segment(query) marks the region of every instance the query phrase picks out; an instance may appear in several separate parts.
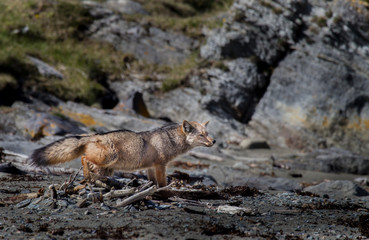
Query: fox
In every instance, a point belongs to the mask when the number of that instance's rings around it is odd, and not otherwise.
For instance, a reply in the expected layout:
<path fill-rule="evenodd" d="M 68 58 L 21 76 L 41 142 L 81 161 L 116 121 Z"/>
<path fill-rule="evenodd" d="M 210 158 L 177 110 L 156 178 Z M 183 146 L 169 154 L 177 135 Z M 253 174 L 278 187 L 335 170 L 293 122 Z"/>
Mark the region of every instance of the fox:
<path fill-rule="evenodd" d="M 36 166 L 45 166 L 68 162 L 73 160 L 81 156 L 81 163 L 83 167 L 83 175 L 85 180 L 90 181 L 94 181 L 102 177 L 113 175 L 114 170 L 132 171 L 139 170 L 147 170 L 147 178 L 159 187 L 167 186 L 166 169 L 168 163 L 176 157 L 196 147 L 202 146 L 207 147 L 212 147 L 217 141 L 209 136 L 206 128 L 210 121 L 203 123 L 184 120 L 181 124 L 177 123 L 173 123 L 148 131 L 136 132 L 125 129 L 102 133 L 68 136 L 37 149 L 32 153 L 29 159 L 30 164 Z"/>

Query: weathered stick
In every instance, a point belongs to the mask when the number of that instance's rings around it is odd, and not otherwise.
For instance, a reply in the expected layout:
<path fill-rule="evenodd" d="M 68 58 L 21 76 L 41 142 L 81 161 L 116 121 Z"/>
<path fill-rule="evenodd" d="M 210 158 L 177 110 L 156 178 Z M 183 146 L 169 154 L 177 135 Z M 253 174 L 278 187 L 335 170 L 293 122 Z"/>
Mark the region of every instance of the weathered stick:
<path fill-rule="evenodd" d="M 220 157 L 212 154 L 203 153 L 203 152 L 192 151 L 188 153 L 190 154 L 188 155 L 190 155 L 196 158 L 200 158 L 212 161 L 216 161 L 219 162 L 223 161 L 223 158 Z"/>
<path fill-rule="evenodd" d="M 136 190 L 135 188 L 131 188 L 129 189 L 115 190 L 111 190 L 111 191 L 103 195 L 103 197 L 108 199 L 122 197 L 126 197 L 126 196 L 134 194 Z"/>
<path fill-rule="evenodd" d="M 147 196 L 152 195 L 156 192 L 157 188 L 155 185 L 143 191 L 133 195 L 125 199 L 121 202 L 117 203 L 116 207 L 123 207 L 132 203 L 139 200 L 143 199 Z"/>
<path fill-rule="evenodd" d="M 65 192 L 69 187 L 74 182 L 76 177 L 79 173 L 83 167 L 81 166 L 77 172 L 73 175 L 70 175 L 69 180 L 64 182 L 60 188 L 60 190 L 63 190 Z"/>
<path fill-rule="evenodd" d="M 145 190 L 131 196 L 125 199 L 121 202 L 116 205 L 118 207 L 123 207 L 132 203 L 139 200 L 143 199 L 148 196 L 152 195 L 156 192 L 157 192 L 168 189 L 173 183 L 170 184 L 170 185 L 157 189 L 156 185 L 153 186 Z"/>

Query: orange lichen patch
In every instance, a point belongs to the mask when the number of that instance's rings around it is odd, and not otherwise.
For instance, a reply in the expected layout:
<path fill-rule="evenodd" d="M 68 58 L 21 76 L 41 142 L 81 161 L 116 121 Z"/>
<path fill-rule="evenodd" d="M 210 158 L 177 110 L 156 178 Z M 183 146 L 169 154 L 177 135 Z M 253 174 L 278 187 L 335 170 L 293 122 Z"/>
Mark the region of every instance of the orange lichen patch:
<path fill-rule="evenodd" d="M 352 120 L 348 123 L 347 128 L 359 131 L 364 131 L 369 130 L 369 119 L 365 119 L 358 117 L 354 117 L 356 118 Z"/>
<path fill-rule="evenodd" d="M 330 124 L 327 116 L 325 116 L 323 117 L 322 126 L 325 128 L 329 127 Z"/>
<path fill-rule="evenodd" d="M 306 117 L 305 111 L 300 108 L 301 107 L 295 106 L 288 106 L 284 104 L 280 103 L 277 104 L 277 105 L 279 109 L 280 109 L 284 116 L 283 118 L 287 120 L 290 124 L 292 124 L 296 126 L 303 126 L 307 127 L 310 125 L 309 124 Z"/>
<path fill-rule="evenodd" d="M 59 112 L 64 115 L 72 119 L 85 125 L 86 126 L 103 126 L 104 124 L 100 122 L 95 120 L 92 116 L 88 114 L 72 112 L 67 110 L 61 109 L 59 109 Z"/>
<path fill-rule="evenodd" d="M 349 1 L 349 3 L 352 8 L 356 10 L 356 12 L 362 15 L 368 19 L 369 17 L 368 8 L 369 10 L 369 3 L 368 1 L 358 0 L 353 0 Z"/>

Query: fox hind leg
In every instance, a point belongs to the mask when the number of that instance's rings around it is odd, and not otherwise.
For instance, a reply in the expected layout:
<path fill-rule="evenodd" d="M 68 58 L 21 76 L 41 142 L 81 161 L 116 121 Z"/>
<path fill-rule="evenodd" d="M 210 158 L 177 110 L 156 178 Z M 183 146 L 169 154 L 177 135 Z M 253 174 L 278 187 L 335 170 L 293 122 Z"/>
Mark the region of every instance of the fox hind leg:
<path fill-rule="evenodd" d="M 89 159 L 84 155 L 81 158 L 81 160 L 83 168 L 83 173 L 85 180 L 89 181 L 93 181 L 106 176 L 110 176 L 113 175 L 114 170 L 110 168 L 106 168 L 100 167 L 97 165 L 87 160 Z"/>
<path fill-rule="evenodd" d="M 91 173 L 90 175 L 91 171 L 90 164 L 89 164 L 86 156 L 84 155 L 82 156 L 81 157 L 81 161 L 83 168 L 83 175 L 85 179 L 85 180 L 90 181 L 91 179 Z"/>

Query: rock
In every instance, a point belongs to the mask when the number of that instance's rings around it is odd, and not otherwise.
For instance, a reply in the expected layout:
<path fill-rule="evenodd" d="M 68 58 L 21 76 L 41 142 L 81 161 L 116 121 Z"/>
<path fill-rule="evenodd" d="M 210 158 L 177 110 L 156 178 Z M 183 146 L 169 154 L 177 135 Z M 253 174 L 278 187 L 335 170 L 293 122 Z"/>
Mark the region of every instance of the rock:
<path fill-rule="evenodd" d="M 236 162 L 232 167 L 235 169 L 240 170 L 244 170 L 242 171 L 248 170 L 251 168 L 242 162 Z"/>
<path fill-rule="evenodd" d="M 304 191 L 319 194 L 320 196 L 327 195 L 331 198 L 339 199 L 342 198 L 348 198 L 357 197 L 368 196 L 369 194 L 368 192 L 351 181 L 345 180 L 338 180 L 336 181 L 332 181 L 324 182 L 314 186 L 310 186 L 306 188 L 304 188 Z"/>
<path fill-rule="evenodd" d="M 299 169 L 316 171 L 327 172 L 343 173 L 358 174 L 367 174 L 369 171 L 369 158 L 356 154 L 346 150 L 335 148 L 331 148 L 325 149 L 316 150 L 306 155 L 299 158 L 292 160 L 288 163 L 284 162 L 292 169 Z"/>
<path fill-rule="evenodd" d="M 19 86 L 17 80 L 12 76 L 13 75 L 0 73 L 0 93 L 1 97 L 0 100 L 0 105 L 9 105 L 15 101 L 16 97 L 17 90 Z"/>
<path fill-rule="evenodd" d="M 369 36 L 364 29 L 369 29 L 369 23 L 363 19 L 369 15 L 369 11 L 358 3 L 350 4 L 344 0 L 335 2 L 326 2 L 321 6 L 312 6 L 311 14 L 304 18 L 305 24 L 309 26 L 305 33 L 308 37 L 302 40 L 294 46 L 295 51 L 288 54 L 273 72 L 267 91 L 259 103 L 253 116 L 251 124 L 266 138 L 281 146 L 302 149 L 313 149 L 323 142 L 329 146 L 335 146 L 361 153 L 369 152 L 369 138 L 368 129 L 369 109 L 367 93 L 369 87 L 367 76 L 369 49 L 365 42 L 369 41 Z"/>
<path fill-rule="evenodd" d="M 104 5 L 114 11 L 118 11 L 119 13 L 126 14 L 142 14 L 146 15 L 149 13 L 138 3 L 133 1 L 127 0 L 107 0 Z"/>
<path fill-rule="evenodd" d="M 63 119 L 57 116 L 45 113 L 35 113 L 31 118 L 26 121 L 26 126 L 25 131 L 32 137 L 30 138 L 36 139 L 45 136 L 57 135 L 76 134 L 82 134 L 87 132 L 82 129 L 84 126 L 76 122 L 67 119 Z"/>
<path fill-rule="evenodd" d="M 30 204 L 32 200 L 33 199 L 27 199 L 25 200 L 24 200 L 20 202 L 15 205 L 16 208 L 23 208 Z"/>
<path fill-rule="evenodd" d="M 201 47 L 201 57 L 208 59 L 237 58 L 248 57 L 253 57 L 258 59 L 271 65 L 275 65 L 285 54 L 288 50 L 289 45 L 295 43 L 298 39 L 302 27 L 300 18 L 303 11 L 309 8 L 308 2 L 304 0 L 292 1 L 279 0 L 277 1 L 253 1 L 239 0 L 234 2 L 231 8 L 229 17 L 221 29 L 215 29 L 209 33 L 206 44 Z"/>
<path fill-rule="evenodd" d="M 28 59 L 36 66 L 38 70 L 41 75 L 48 78 L 52 77 L 63 80 L 64 78 L 63 74 L 58 71 L 57 70 L 41 60 L 34 57 L 28 56 Z"/>
<path fill-rule="evenodd" d="M 110 131 L 120 129 L 128 129 L 134 131 L 140 131 L 149 130 L 163 125 L 166 122 L 158 120 L 145 118 L 139 115 L 132 113 L 123 112 L 111 110 L 105 110 L 101 109 L 93 108 L 80 104 L 72 102 L 67 102 L 69 103 L 59 105 L 65 115 L 73 119 L 81 122 L 87 126 L 102 130 L 102 132 Z"/>
<path fill-rule="evenodd" d="M 222 206 L 218 206 L 217 211 L 219 213 L 227 213 L 233 215 L 237 214 L 239 215 L 248 214 L 248 215 L 252 213 L 253 212 L 252 209 L 248 208 L 239 207 L 227 205 L 220 205 Z"/>
<path fill-rule="evenodd" d="M 153 92 L 159 88 L 156 83 L 151 82 L 129 81 L 122 82 L 114 82 L 109 85 L 117 92 L 119 100 L 119 104 L 114 108 L 114 110 L 126 112 L 127 111 L 133 111 L 142 116 L 146 117 L 150 117 L 150 113 L 148 111 L 147 107 L 143 98 L 143 94 L 147 94 Z"/>
<path fill-rule="evenodd" d="M 185 60 L 198 44 L 196 41 L 186 36 L 176 33 L 167 32 L 157 28 L 140 24 L 141 23 L 130 22 L 123 20 L 120 16 L 110 13 L 104 12 L 104 17 L 95 20 L 91 25 L 87 34 L 93 39 L 110 43 L 117 49 L 125 53 L 131 53 L 138 59 L 144 60 L 150 63 L 155 64 L 173 65 L 183 63 Z M 96 12 L 95 7 L 90 8 L 92 12 Z"/>
<path fill-rule="evenodd" d="M 369 151 L 369 136 L 366 122 L 369 118 L 369 107 L 365 92 L 369 90 L 369 86 L 365 77 L 365 69 L 369 68 L 369 65 L 365 66 L 366 62 L 365 58 L 342 52 L 324 44 L 304 46 L 304 51 L 296 51 L 285 58 L 273 73 L 270 84 L 267 91 L 257 107 L 250 124 L 262 134 L 265 138 L 270 139 L 273 144 L 300 149 L 308 149 L 317 148 L 322 139 L 330 145 L 339 146 L 357 152 L 364 152 Z M 345 63 L 349 59 L 358 63 L 357 67 L 351 67 Z"/>
<path fill-rule="evenodd" d="M 288 191 L 293 191 L 302 190 L 302 188 L 298 182 L 294 180 L 290 179 L 283 178 L 267 177 L 247 177 L 243 178 L 236 178 L 233 182 L 229 183 L 227 183 L 227 185 L 236 186 L 245 186 L 245 185 L 251 188 L 255 188 L 261 190 L 267 190 Z"/>
<path fill-rule="evenodd" d="M 76 205 L 76 206 L 80 208 L 84 208 L 88 206 L 90 204 L 88 203 L 86 198 L 82 198 L 84 199 L 78 199 Z"/>
<path fill-rule="evenodd" d="M 247 138 L 240 143 L 240 147 L 244 149 L 270 149 L 270 147 L 267 142 L 263 139 L 259 138 L 260 139 L 253 139 Z"/>
<path fill-rule="evenodd" d="M 202 74 L 193 76 L 190 80 L 192 86 L 203 94 L 202 104 L 212 113 L 223 118 L 234 118 L 245 123 L 249 121 L 262 94 L 263 94 L 268 83 L 267 79 L 263 74 L 259 72 L 258 67 L 248 59 L 244 58 L 237 58 L 237 59 L 223 62 L 223 65 L 221 65 L 216 68 L 211 68 L 207 70 Z"/>
<path fill-rule="evenodd" d="M 240 142 L 245 138 L 244 134 L 244 126 L 238 122 L 232 119 L 224 119 L 212 114 L 205 109 L 201 103 L 202 97 L 198 91 L 190 88 L 179 88 L 181 89 L 176 89 L 159 96 L 149 94 L 143 95 L 150 116 L 161 119 L 168 119 L 175 122 L 181 122 L 185 120 L 203 122 L 210 121 L 208 128 L 210 134 L 216 138 L 218 143 L 225 142 Z"/>

